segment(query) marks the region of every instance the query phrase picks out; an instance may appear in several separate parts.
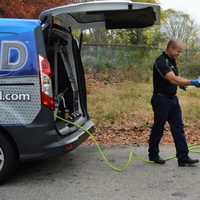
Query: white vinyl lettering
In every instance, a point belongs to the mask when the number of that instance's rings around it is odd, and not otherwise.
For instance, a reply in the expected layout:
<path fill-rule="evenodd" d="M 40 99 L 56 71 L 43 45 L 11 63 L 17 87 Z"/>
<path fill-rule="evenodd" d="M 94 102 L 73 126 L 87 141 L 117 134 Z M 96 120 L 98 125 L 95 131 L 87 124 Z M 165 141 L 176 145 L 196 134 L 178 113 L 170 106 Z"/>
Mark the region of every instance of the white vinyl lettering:
<path fill-rule="evenodd" d="M 15 71 L 21 68 L 26 64 L 28 57 L 28 52 L 27 47 L 23 42 L 19 41 L 1 41 L 0 59 L 0 70 L 3 71 Z M 12 52 L 15 51 L 15 57 L 13 61 Z"/>

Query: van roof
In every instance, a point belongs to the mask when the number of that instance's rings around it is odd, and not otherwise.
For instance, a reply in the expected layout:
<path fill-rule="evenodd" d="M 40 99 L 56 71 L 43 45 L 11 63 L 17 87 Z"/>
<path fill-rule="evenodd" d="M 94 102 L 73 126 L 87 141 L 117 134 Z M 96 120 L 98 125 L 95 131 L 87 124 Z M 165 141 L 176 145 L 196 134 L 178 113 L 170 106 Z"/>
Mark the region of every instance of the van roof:
<path fill-rule="evenodd" d="M 0 18 L 0 33 L 10 32 L 11 33 L 15 33 L 28 32 L 33 31 L 36 27 L 40 25 L 40 20 L 21 19 L 7 18 Z"/>

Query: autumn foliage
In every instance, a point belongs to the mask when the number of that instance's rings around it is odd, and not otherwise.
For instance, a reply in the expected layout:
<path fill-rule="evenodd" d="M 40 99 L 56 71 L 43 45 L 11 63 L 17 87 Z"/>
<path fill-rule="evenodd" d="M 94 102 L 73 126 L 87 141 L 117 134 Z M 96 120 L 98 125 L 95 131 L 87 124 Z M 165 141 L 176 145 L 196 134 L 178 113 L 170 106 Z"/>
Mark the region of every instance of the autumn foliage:
<path fill-rule="evenodd" d="M 16 18 L 38 18 L 38 15 L 44 10 L 55 7 L 72 3 L 77 1 L 69 0 L 0 0 L 0 15 L 1 17 Z"/>

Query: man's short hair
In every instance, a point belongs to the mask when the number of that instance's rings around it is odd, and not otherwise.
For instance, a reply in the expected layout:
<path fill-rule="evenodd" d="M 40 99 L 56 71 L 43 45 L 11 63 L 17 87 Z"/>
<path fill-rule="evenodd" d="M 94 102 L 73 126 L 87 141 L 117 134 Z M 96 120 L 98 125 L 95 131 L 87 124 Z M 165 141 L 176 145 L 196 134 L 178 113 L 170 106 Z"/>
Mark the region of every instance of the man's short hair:
<path fill-rule="evenodd" d="M 172 48 L 176 48 L 180 46 L 181 47 L 184 45 L 179 41 L 172 39 L 170 40 L 169 41 L 167 45 L 167 49 Z"/>

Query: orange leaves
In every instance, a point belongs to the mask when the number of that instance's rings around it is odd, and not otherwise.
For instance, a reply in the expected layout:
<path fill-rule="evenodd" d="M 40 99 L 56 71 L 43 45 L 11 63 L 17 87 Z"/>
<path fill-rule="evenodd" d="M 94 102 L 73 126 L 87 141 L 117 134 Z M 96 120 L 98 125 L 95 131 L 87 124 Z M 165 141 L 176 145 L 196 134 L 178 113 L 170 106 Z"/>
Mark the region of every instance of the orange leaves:
<path fill-rule="evenodd" d="M 0 0 L 0 16 L 4 17 L 13 18 L 38 18 L 39 14 L 44 10 L 49 8 L 58 7 L 56 6 L 66 5 L 73 2 L 73 0 L 47 0 L 49 1 L 41 0 Z"/>

